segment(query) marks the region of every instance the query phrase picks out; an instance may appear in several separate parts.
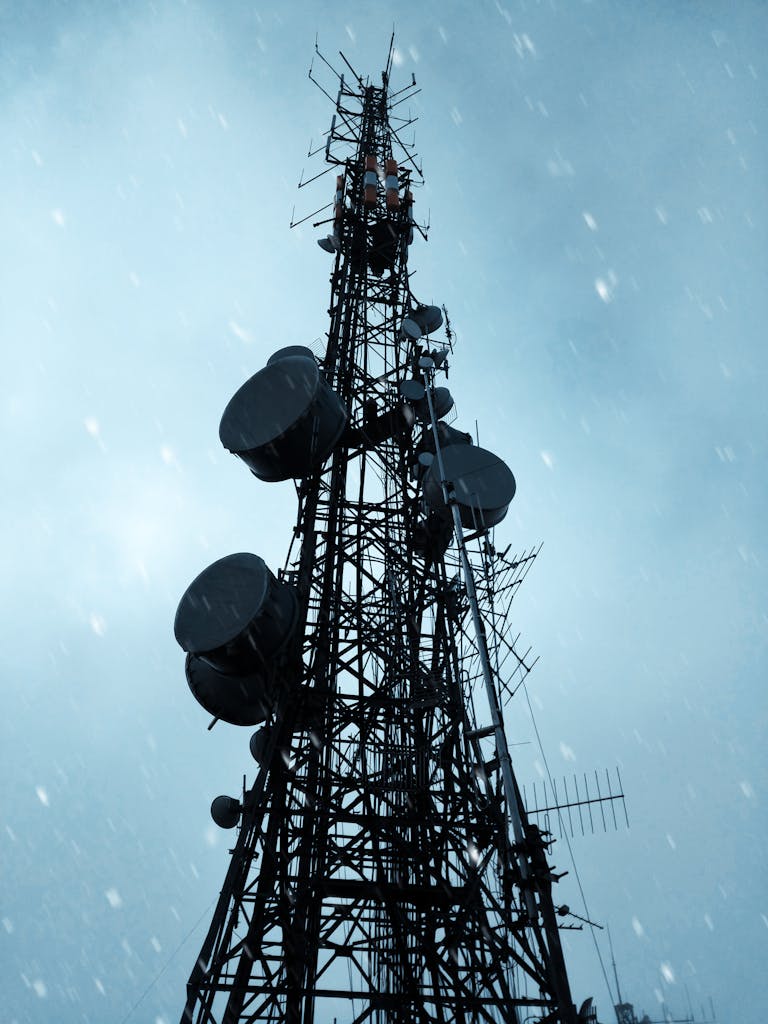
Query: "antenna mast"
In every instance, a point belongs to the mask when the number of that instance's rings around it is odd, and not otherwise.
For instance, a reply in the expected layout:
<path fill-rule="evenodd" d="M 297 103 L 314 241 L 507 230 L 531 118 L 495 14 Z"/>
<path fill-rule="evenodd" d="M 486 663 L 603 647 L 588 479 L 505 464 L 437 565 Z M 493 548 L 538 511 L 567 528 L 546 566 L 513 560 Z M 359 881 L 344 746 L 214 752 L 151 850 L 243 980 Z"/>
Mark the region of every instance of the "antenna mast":
<path fill-rule="evenodd" d="M 323 354 L 298 345 L 281 349 L 233 396 L 222 417 L 220 439 L 261 481 L 295 480 L 298 511 L 287 560 L 275 575 L 256 554 L 235 553 L 205 569 L 181 598 L 174 631 L 187 656 L 187 679 L 195 697 L 216 720 L 257 728 L 249 745 L 259 767 L 255 780 L 241 798 L 218 797 L 211 806 L 215 822 L 238 831 L 220 898 L 188 983 L 182 1023 L 211 1024 L 347 1022 L 540 1022 L 576 1024 L 552 895 L 557 876 L 549 863 L 550 836 L 529 820 L 516 778 L 501 713 L 502 695 L 512 695 L 531 667 L 504 635 L 510 602 L 535 553 L 510 561 L 491 540 L 515 493 L 515 479 L 504 463 L 446 420 L 455 403 L 443 381 L 451 346 L 435 339 L 445 320 L 439 307 L 418 302 L 409 285 L 408 259 L 414 236 L 427 234 L 414 217 L 414 191 L 422 173 L 401 132 L 414 121 L 397 113 L 417 85 L 390 92 L 393 42 L 380 86 L 362 79 L 345 59 L 342 75 L 317 51 L 339 89 L 323 155 L 337 182 L 319 246 L 332 256 L 330 320 Z"/>

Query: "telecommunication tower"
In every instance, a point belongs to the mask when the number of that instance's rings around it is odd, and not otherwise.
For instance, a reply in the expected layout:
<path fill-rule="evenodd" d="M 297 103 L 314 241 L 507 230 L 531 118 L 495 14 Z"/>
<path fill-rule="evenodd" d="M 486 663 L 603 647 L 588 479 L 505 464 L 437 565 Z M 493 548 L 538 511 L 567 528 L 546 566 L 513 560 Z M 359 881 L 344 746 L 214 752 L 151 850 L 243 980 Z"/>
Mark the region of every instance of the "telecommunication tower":
<path fill-rule="evenodd" d="M 320 246 L 332 256 L 330 319 L 324 353 L 300 346 L 280 349 L 231 399 L 221 420 L 220 439 L 261 481 L 295 480 L 298 510 L 288 557 L 276 574 L 256 554 L 235 553 L 204 569 L 183 595 L 174 624 L 192 693 L 214 719 L 257 728 L 249 743 L 259 771 L 243 796 L 214 799 L 211 812 L 218 825 L 238 830 L 221 894 L 187 986 L 182 1022 L 324 1024 L 541 1021 L 577 1024 L 551 890 L 557 876 L 549 862 L 549 836 L 529 820 L 512 765 L 501 710 L 531 667 L 507 628 L 511 601 L 536 556 L 533 550 L 512 558 L 494 545 L 493 529 L 504 518 L 515 491 L 514 477 L 503 461 L 448 421 L 454 401 L 445 384 L 453 338 L 445 309 L 419 301 L 409 286 L 410 243 L 425 231 L 414 218 L 413 192 L 422 175 L 402 130 L 414 120 L 399 114 L 417 85 L 390 92 L 393 46 L 379 85 L 359 77 L 343 55 L 343 75 L 317 52 L 337 94 L 331 127 L 320 149 L 337 182 Z"/>

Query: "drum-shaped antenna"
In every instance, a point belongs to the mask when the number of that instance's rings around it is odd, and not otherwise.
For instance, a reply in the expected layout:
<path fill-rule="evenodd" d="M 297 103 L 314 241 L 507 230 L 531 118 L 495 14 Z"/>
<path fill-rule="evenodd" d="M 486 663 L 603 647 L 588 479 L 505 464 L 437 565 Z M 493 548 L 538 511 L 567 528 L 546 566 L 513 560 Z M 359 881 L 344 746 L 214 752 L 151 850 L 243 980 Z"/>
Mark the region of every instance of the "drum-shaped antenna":
<path fill-rule="evenodd" d="M 188 654 L 185 667 L 187 682 L 194 697 L 209 714 L 232 725 L 253 726 L 266 720 L 274 700 L 269 676 L 263 669 L 244 675 L 223 674 L 198 657 Z"/>
<path fill-rule="evenodd" d="M 408 379 L 399 383 L 399 392 L 405 400 L 413 404 L 425 400 L 425 386 L 421 381 Z"/>
<path fill-rule="evenodd" d="M 445 449 L 449 446 L 462 444 L 469 445 L 473 444 L 471 434 L 460 431 L 443 422 L 438 422 L 437 429 L 441 448 Z M 433 432 L 430 428 L 425 428 L 420 442 L 417 451 L 423 451 L 435 452 L 435 442 Z"/>
<path fill-rule="evenodd" d="M 416 321 L 409 317 L 406 317 L 401 324 L 401 334 L 402 338 L 414 341 L 419 340 L 422 336 L 423 332 L 421 327 Z"/>
<path fill-rule="evenodd" d="M 263 726 L 252 734 L 249 743 L 250 752 L 255 761 L 260 764 L 264 763 L 271 734 L 270 728 Z"/>
<path fill-rule="evenodd" d="M 421 306 L 411 312 L 409 317 L 420 327 L 422 334 L 426 335 L 438 330 L 443 323 L 443 317 L 440 307 L 428 305 L 430 306 Z"/>
<path fill-rule="evenodd" d="M 277 481 L 303 478 L 321 467 L 342 435 L 348 419 L 347 409 L 322 376 L 315 359 L 302 355 L 288 355 L 276 359 L 248 380 L 230 400 L 222 417 L 219 434 L 224 447 L 241 458 L 256 476 L 265 481 Z"/>
<path fill-rule="evenodd" d="M 238 824 L 242 808 L 237 799 L 226 795 L 219 795 L 212 802 L 210 812 L 214 823 L 223 829 L 229 829 L 233 828 Z"/>
<path fill-rule="evenodd" d="M 188 587 L 178 606 L 174 627 L 176 639 L 182 648 L 223 674 L 245 674 L 262 669 L 264 662 L 284 647 L 294 631 L 298 615 L 298 599 L 294 588 L 277 580 L 260 557 L 247 553 L 237 553 L 218 560 L 203 571 Z"/>
<path fill-rule="evenodd" d="M 440 419 L 448 414 L 454 405 L 454 400 L 448 388 L 442 387 L 433 388 L 432 397 L 433 405 L 436 419 Z M 430 423 L 430 417 L 429 406 L 425 395 L 425 397 L 414 405 L 415 410 L 418 417 L 423 423 Z"/>
<path fill-rule="evenodd" d="M 468 529 L 482 530 L 491 527 L 502 521 L 515 492 L 516 486 L 514 476 L 505 463 L 491 452 L 473 445 L 460 444 L 447 446 L 441 452 L 447 483 L 455 489 L 462 525 Z M 424 497 L 431 508 L 443 507 L 444 503 L 439 470 L 439 462 L 436 458 L 424 479 Z"/>
<path fill-rule="evenodd" d="M 237 725 L 253 725 L 265 720 L 274 701 L 272 675 L 267 663 L 288 644 L 295 630 L 298 617 L 298 598 L 294 588 L 277 580 L 260 557 L 248 553 L 238 553 L 222 558 L 203 571 L 186 590 L 178 606 L 174 627 L 176 639 L 187 653 L 186 677 L 194 697 L 212 716 Z"/>

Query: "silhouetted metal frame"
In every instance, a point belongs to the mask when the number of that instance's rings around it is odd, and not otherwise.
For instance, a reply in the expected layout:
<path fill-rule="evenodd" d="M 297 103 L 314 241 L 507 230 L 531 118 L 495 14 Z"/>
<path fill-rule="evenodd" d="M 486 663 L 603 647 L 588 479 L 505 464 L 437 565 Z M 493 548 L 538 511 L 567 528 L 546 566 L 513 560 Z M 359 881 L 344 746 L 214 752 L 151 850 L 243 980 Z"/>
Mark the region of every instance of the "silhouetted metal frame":
<path fill-rule="evenodd" d="M 487 758 L 473 692 L 483 658 L 496 706 L 533 664 L 505 637 L 510 603 L 536 552 L 511 563 L 488 545 L 466 565 L 477 575 L 477 605 L 492 613 L 486 653 L 470 629 L 457 549 L 431 556 L 418 553 L 413 534 L 423 508 L 413 472 L 415 439 L 406 432 L 373 446 L 366 442 L 362 410 L 371 401 L 382 411 L 398 402 L 397 383 L 414 375 L 416 348 L 399 334 L 400 323 L 414 303 L 407 274 L 409 209 L 386 210 L 383 193 L 372 211 L 361 202 L 366 154 L 391 155 L 394 143 L 412 156 L 390 127 L 387 88 L 393 48 L 381 88 L 365 83 L 353 71 L 354 88 L 340 74 L 337 110 L 347 135 L 330 132 L 325 149 L 330 162 L 344 168 L 346 204 L 331 280 L 330 328 L 322 369 L 351 411 L 355 441 L 338 447 L 325 470 L 297 484 L 298 520 L 282 577 L 299 588 L 302 629 L 287 663 L 282 696 L 269 718 L 270 738 L 262 767 L 247 795 L 232 857 L 213 919 L 188 983 L 183 1021 L 235 1024 L 266 1021 L 311 1024 L 329 1000 L 349 1002 L 348 1020 L 386 1022 L 575 1021 L 559 942 L 544 837 L 529 825 L 515 779 L 511 777 L 520 825 L 517 838 L 507 832 L 510 791 L 501 785 L 498 752 Z M 385 218 L 394 224 L 399 238 L 391 270 L 377 278 L 369 268 L 370 230 Z M 353 153 L 343 160 L 329 149 L 352 139 Z M 411 188 L 411 168 L 399 172 L 401 195 Z M 502 657 L 513 656 L 513 676 L 501 675 Z M 396 95 L 399 105 L 416 82 Z"/>

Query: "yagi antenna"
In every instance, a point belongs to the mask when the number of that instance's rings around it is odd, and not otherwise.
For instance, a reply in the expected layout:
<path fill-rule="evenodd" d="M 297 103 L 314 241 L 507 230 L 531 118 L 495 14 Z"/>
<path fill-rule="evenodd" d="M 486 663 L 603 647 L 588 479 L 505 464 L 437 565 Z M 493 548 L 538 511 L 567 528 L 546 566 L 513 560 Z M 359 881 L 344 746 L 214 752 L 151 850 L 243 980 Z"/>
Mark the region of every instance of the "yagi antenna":
<path fill-rule="evenodd" d="M 593 834 L 601 824 L 603 832 L 607 832 L 612 823 L 614 830 L 618 830 L 620 818 L 615 812 L 618 805 L 623 812 L 623 818 L 627 828 L 629 824 L 619 770 L 616 766 L 614 780 L 606 768 L 605 777 L 601 787 L 600 775 L 596 769 L 593 778 L 584 771 L 581 780 L 575 772 L 570 780 L 566 777 L 561 778 L 559 787 L 557 780 L 542 780 L 523 787 L 524 800 L 529 817 L 539 820 L 547 831 L 556 831 L 561 836 L 568 835 L 573 838 L 578 830 L 582 836 L 588 831 Z"/>

